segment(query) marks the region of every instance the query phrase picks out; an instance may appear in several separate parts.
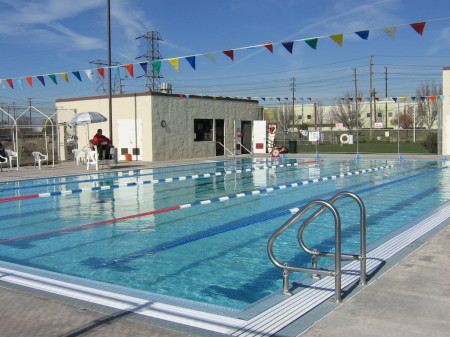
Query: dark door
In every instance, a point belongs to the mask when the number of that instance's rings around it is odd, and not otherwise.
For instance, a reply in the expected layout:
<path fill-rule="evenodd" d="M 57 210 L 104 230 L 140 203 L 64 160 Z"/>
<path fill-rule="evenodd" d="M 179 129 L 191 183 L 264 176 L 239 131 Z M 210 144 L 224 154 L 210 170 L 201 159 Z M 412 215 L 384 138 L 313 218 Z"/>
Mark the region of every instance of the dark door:
<path fill-rule="evenodd" d="M 223 145 L 225 145 L 224 140 L 224 120 L 222 119 L 216 119 L 215 121 L 215 125 L 216 145 L 216 156 L 223 156 L 225 151 L 224 150 Z"/>

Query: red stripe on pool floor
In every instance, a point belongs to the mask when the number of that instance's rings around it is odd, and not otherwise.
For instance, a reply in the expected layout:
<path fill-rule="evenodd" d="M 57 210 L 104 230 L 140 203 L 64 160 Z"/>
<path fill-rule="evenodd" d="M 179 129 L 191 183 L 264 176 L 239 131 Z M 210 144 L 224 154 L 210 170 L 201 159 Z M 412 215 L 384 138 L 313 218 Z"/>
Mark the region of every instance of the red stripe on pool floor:
<path fill-rule="evenodd" d="M 180 206 L 171 207 L 142 213 L 136 214 L 102 221 L 84 225 L 66 228 L 40 233 L 9 239 L 4 240 L 0 241 L 0 244 L 32 238 L 61 232 L 85 228 L 104 224 L 133 218 L 145 216 L 153 214 L 161 213 L 170 211 L 180 209 Z"/>

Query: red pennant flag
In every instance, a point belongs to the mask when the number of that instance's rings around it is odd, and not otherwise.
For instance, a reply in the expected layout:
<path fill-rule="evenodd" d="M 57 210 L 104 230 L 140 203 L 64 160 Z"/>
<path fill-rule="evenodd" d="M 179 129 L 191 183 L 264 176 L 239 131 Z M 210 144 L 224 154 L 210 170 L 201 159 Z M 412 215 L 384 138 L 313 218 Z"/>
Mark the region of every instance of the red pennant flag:
<path fill-rule="evenodd" d="M 134 77 L 134 69 L 133 64 L 129 64 L 124 66 L 127 70 L 131 77 Z"/>
<path fill-rule="evenodd" d="M 30 86 L 31 87 L 33 87 L 33 80 L 31 76 L 27 76 L 29 77 L 26 77 L 26 79 L 28 83 Z"/>
<path fill-rule="evenodd" d="M 100 74 L 103 79 L 105 76 L 105 72 L 104 70 L 106 69 L 102 68 L 97 68 L 98 73 Z"/>
<path fill-rule="evenodd" d="M 271 43 L 267 43 L 263 44 L 260 44 L 265 47 L 272 53 L 273 53 L 273 44 Z"/>
<path fill-rule="evenodd" d="M 436 96 L 429 96 L 429 98 L 433 103 L 436 99 Z"/>
<path fill-rule="evenodd" d="M 6 79 L 7 82 L 12 89 L 14 89 L 14 87 L 13 80 L 11 79 Z"/>
<path fill-rule="evenodd" d="M 422 35 L 425 27 L 426 22 L 422 22 L 418 23 L 413 23 L 409 25 L 419 34 Z"/>
<path fill-rule="evenodd" d="M 234 50 L 227 50 L 222 52 L 226 55 L 234 62 Z"/>

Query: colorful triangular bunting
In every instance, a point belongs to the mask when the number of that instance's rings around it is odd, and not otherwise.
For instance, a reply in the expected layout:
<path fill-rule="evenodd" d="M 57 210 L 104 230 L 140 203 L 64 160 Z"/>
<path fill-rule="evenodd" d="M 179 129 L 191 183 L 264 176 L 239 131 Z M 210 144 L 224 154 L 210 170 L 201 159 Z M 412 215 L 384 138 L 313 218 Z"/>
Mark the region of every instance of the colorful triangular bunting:
<path fill-rule="evenodd" d="M 148 66 L 148 62 L 142 62 L 140 63 L 139 63 L 143 70 L 145 74 L 147 74 Z"/>
<path fill-rule="evenodd" d="M 173 66 L 176 71 L 180 70 L 179 69 L 179 59 L 177 58 L 170 58 L 172 59 L 168 59 L 169 63 Z"/>
<path fill-rule="evenodd" d="M 49 74 L 48 77 L 55 83 L 53 84 L 57 84 L 56 76 L 53 74 Z"/>
<path fill-rule="evenodd" d="M 286 49 L 288 52 L 292 54 L 294 42 L 292 41 L 288 41 L 290 42 L 282 42 L 282 44 Z"/>
<path fill-rule="evenodd" d="M 68 83 L 69 81 L 67 73 L 63 72 L 65 73 L 60 73 L 61 76 L 65 81 L 66 82 Z"/>
<path fill-rule="evenodd" d="M 185 58 L 194 70 L 196 69 L 196 60 L 195 56 L 188 56 L 190 57 L 185 57 Z"/>
<path fill-rule="evenodd" d="M 234 50 L 227 50 L 223 51 L 223 53 L 227 56 L 234 62 Z"/>
<path fill-rule="evenodd" d="M 397 27 L 395 26 L 391 26 L 389 27 L 382 28 L 384 29 L 382 30 L 392 38 L 395 38 L 396 30 Z"/>
<path fill-rule="evenodd" d="M 317 47 L 318 42 L 318 38 L 311 38 L 313 39 L 308 39 L 304 40 L 311 48 L 316 49 Z"/>
<path fill-rule="evenodd" d="M 209 53 L 203 54 L 211 60 L 211 61 L 216 62 L 216 60 L 215 53 L 211 52 Z"/>
<path fill-rule="evenodd" d="M 14 87 L 13 80 L 11 79 L 6 79 L 7 82 L 9 86 L 13 89 L 14 89 Z"/>
<path fill-rule="evenodd" d="M 366 30 L 362 31 L 355 32 L 356 36 L 357 35 L 361 38 L 365 40 L 367 40 L 369 36 L 369 30 Z"/>
<path fill-rule="evenodd" d="M 72 73 L 81 83 L 82 81 L 81 75 L 79 71 L 73 71 Z"/>
<path fill-rule="evenodd" d="M 342 47 L 343 43 L 343 34 L 332 34 L 334 35 L 329 35 L 329 37 L 341 47 Z"/>
<path fill-rule="evenodd" d="M 413 23 L 409 25 L 418 33 L 418 34 L 423 35 L 423 33 L 425 26 L 426 22 L 420 22 L 418 23 Z"/>
<path fill-rule="evenodd" d="M 157 73 L 160 74 L 161 64 L 162 62 L 159 60 L 155 60 L 151 62 L 152 66 Z"/>
<path fill-rule="evenodd" d="M 272 53 L 273 53 L 273 44 L 271 43 L 266 43 L 264 44 L 261 45 L 265 47 Z"/>
<path fill-rule="evenodd" d="M 132 78 L 133 76 L 134 78 L 134 68 L 133 64 L 128 64 L 124 66 Z"/>
<path fill-rule="evenodd" d="M 28 83 L 30 86 L 31 87 L 33 87 L 33 78 L 31 76 L 27 76 L 29 77 L 26 77 L 26 79 Z"/>
<path fill-rule="evenodd" d="M 37 77 L 40 82 L 41 82 L 44 87 L 45 85 L 45 80 L 43 75 L 38 75 Z"/>
<path fill-rule="evenodd" d="M 97 71 L 104 80 L 105 74 L 105 69 L 103 68 L 97 68 Z"/>
<path fill-rule="evenodd" d="M 93 79 L 93 77 L 92 70 L 88 69 L 89 70 L 84 70 L 85 73 L 88 78 L 88 79 L 92 81 Z"/>

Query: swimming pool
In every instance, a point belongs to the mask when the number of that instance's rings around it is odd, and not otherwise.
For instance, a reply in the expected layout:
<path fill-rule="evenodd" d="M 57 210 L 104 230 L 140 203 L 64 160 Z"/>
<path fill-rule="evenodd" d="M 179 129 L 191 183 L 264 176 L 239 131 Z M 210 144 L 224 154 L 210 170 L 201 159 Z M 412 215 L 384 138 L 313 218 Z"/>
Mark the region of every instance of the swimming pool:
<path fill-rule="evenodd" d="M 245 308 L 282 289 L 281 271 L 272 265 L 265 253 L 268 237 L 292 215 L 292 210 L 316 199 L 328 199 L 338 191 L 346 190 L 358 193 L 367 206 L 368 243 L 387 235 L 404 224 L 450 200 L 449 173 L 442 161 L 352 160 L 310 160 L 292 159 L 282 162 L 272 162 L 267 158 L 203 162 L 202 164 L 86 176 L 78 176 L 5 183 L 0 191 L 2 217 L 0 221 L 0 260 L 17 264 L 150 292 L 237 309 Z M 342 200 L 337 203 L 343 225 L 343 251 L 354 251 L 359 245 L 359 216 L 357 206 Z M 304 232 L 307 243 L 320 249 L 333 249 L 333 223 L 325 215 Z M 299 250 L 295 234 L 287 232 L 281 245 L 275 248 L 277 255 L 298 265 L 309 265 L 310 257 Z M 319 177 L 331 177 L 325 181 Z"/>

